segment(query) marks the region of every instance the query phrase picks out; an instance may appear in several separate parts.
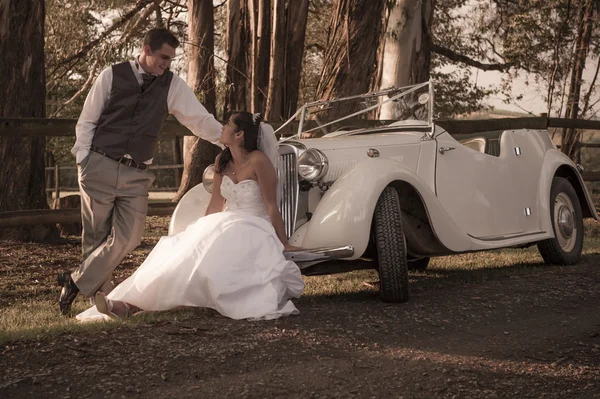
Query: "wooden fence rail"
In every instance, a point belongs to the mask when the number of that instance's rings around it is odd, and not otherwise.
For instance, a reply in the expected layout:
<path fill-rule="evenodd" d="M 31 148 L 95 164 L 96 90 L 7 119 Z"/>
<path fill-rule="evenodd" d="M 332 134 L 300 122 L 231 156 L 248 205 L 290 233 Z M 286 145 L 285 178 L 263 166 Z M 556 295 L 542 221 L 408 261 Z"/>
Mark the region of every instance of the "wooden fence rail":
<path fill-rule="evenodd" d="M 522 118 L 505 118 L 478 120 L 435 120 L 436 124 L 442 127 L 452 134 L 458 133 L 465 134 L 485 131 L 506 130 L 522 128 L 533 129 L 560 128 L 573 128 L 587 130 L 600 130 L 600 120 L 577 120 L 562 118 L 528 117 Z M 46 137 L 53 136 L 74 136 L 77 119 L 21 118 L 0 118 L 0 136 L 42 136 Z M 165 122 L 161 134 L 169 136 L 192 136 L 191 132 L 176 120 L 170 117 Z M 351 125 L 358 128 L 365 127 L 371 127 L 389 123 L 391 121 L 367 120 L 358 119 L 346 121 Z M 298 128 L 298 121 L 294 121 L 281 130 L 282 135 L 287 136 L 295 133 Z M 284 123 L 280 121 L 266 121 L 276 129 Z M 307 128 L 317 127 L 315 120 L 309 120 L 305 122 Z"/>
<path fill-rule="evenodd" d="M 66 170 L 75 170 L 78 168 L 75 166 L 66 166 L 56 165 L 49 167 L 45 167 L 45 171 L 53 173 L 54 177 L 54 187 L 46 187 L 46 192 L 54 192 L 54 198 L 60 198 L 60 191 L 78 191 L 80 187 L 66 187 L 60 186 L 60 181 L 61 171 Z M 175 164 L 173 165 L 152 165 L 148 168 L 151 170 L 160 170 L 179 169 L 183 169 L 184 165 L 182 164 Z M 177 191 L 180 187 L 163 187 L 150 190 L 152 191 L 159 191 L 164 192 Z"/>
<path fill-rule="evenodd" d="M 26 225 L 45 224 L 52 224 L 59 223 L 63 224 L 72 223 L 81 223 L 81 212 L 80 208 L 71 208 L 69 209 L 58 209 L 30 210 L 6 212 L 0 212 L 0 228 L 6 228 L 17 227 Z M 158 216 L 171 215 L 175 209 L 176 203 L 152 203 L 148 205 L 148 216 Z"/>

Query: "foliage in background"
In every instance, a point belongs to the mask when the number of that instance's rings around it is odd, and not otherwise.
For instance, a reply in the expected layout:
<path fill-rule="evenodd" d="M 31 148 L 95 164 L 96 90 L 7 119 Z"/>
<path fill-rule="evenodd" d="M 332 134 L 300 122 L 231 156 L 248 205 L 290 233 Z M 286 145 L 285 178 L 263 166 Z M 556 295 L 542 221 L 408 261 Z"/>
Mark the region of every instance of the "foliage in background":
<path fill-rule="evenodd" d="M 542 87 L 542 94 L 548 105 L 548 115 L 561 116 L 566 108 L 569 88 L 569 80 L 574 63 L 576 42 L 579 26 L 578 13 L 588 0 L 539 0 L 523 1 L 501 0 L 441 0 L 437 2 L 435 32 L 435 40 L 447 48 L 466 57 L 477 60 L 488 65 L 496 65 L 503 75 L 496 89 L 503 97 L 506 104 L 513 103 L 522 98 L 521 94 L 512 95 L 511 86 L 518 79 L 524 79 L 526 86 L 534 85 Z M 590 48 L 591 60 L 587 65 L 593 67 L 598 71 L 600 50 L 599 15 L 597 10 L 593 19 L 594 26 Z M 600 91 L 597 81 L 584 81 L 582 94 L 587 98 L 596 98 Z M 600 110 L 600 106 L 592 110 L 590 101 L 586 110 L 582 110 L 581 117 L 594 117 Z M 443 62 L 448 66 L 448 58 Z M 462 63 L 468 66 L 475 65 Z M 596 3 L 597 9 L 600 3 Z"/>

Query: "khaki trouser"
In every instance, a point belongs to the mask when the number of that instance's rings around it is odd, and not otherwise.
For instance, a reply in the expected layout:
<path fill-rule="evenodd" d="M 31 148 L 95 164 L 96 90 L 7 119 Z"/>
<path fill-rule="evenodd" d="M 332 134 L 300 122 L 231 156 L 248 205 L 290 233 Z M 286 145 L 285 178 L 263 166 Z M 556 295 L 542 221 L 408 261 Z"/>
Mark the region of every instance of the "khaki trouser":
<path fill-rule="evenodd" d="M 108 294 L 112 288 L 111 280 L 113 271 L 125 256 L 133 251 L 140 243 L 145 224 L 148 200 L 148 190 L 155 178 L 151 172 L 122 164 L 95 152 L 90 152 L 89 156 L 84 159 L 78 168 L 78 173 L 81 197 L 82 227 L 82 242 L 83 262 L 77 270 L 72 274 L 72 278 L 82 294 L 87 297 L 91 297 L 99 290 Z"/>

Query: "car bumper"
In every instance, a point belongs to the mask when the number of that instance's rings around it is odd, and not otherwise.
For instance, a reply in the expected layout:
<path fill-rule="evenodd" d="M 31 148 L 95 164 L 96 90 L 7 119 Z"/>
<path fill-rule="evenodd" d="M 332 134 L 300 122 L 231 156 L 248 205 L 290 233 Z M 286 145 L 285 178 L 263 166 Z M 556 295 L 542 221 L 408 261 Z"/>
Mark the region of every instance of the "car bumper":
<path fill-rule="evenodd" d="M 284 252 L 285 258 L 296 263 L 302 268 L 302 264 L 311 263 L 339 259 L 352 257 L 354 254 L 354 247 L 350 244 L 345 246 L 329 247 L 325 247 L 301 250 L 299 251 L 289 251 Z"/>

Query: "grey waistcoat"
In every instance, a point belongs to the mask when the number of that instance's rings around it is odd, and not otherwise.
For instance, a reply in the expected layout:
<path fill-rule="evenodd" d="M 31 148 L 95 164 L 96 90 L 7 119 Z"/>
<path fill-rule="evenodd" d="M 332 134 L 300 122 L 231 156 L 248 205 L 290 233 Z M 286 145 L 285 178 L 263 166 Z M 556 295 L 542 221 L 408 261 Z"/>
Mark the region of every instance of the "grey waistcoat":
<path fill-rule="evenodd" d="M 168 113 L 167 97 L 173 73 L 167 70 L 161 75 L 157 77 L 143 93 L 129 62 L 124 62 L 112 66 L 113 77 L 111 90 L 109 99 L 99 119 L 92 143 L 113 158 L 119 158 L 126 154 L 130 155 L 136 163 L 140 163 L 153 158 L 157 147 L 158 137 Z"/>

